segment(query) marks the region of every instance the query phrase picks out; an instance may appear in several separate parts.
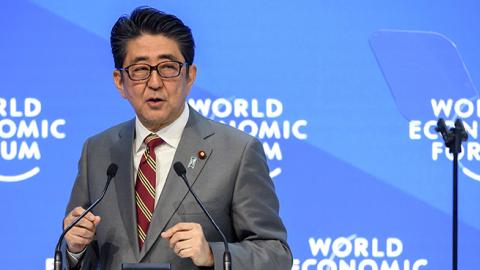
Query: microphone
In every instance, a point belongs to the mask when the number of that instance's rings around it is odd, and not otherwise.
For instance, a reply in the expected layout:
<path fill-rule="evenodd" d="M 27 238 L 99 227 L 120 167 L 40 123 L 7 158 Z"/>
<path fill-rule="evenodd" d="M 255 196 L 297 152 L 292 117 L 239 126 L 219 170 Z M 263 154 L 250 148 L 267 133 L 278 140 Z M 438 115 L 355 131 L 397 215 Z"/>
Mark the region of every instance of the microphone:
<path fill-rule="evenodd" d="M 118 169 L 118 167 L 115 163 L 111 163 L 107 170 L 107 181 L 103 191 L 100 197 L 92 204 L 78 217 L 69 224 L 62 233 L 57 243 L 55 251 L 54 264 L 54 270 L 62 270 L 62 259 L 61 244 L 64 238 L 66 233 L 70 230 L 89 212 L 102 200 L 106 192 L 111 181 L 116 174 Z"/>
<path fill-rule="evenodd" d="M 440 118 L 437 123 L 436 131 L 441 133 L 442 137 L 445 141 L 445 145 L 450 149 L 450 153 L 461 153 L 461 141 L 467 141 L 468 135 L 466 131 L 462 121 L 457 118 L 454 124 L 455 127 L 448 130 L 444 119 Z"/>
<path fill-rule="evenodd" d="M 173 164 L 174 169 L 178 176 L 180 176 L 183 180 L 188 188 L 190 192 L 194 197 L 196 201 L 208 218 L 218 233 L 219 233 L 223 240 L 225 248 L 223 259 L 224 270 L 231 270 L 231 255 L 229 249 L 227 240 L 225 236 L 203 204 L 192 189 L 189 183 L 188 182 L 186 175 L 186 169 L 182 163 L 178 161 Z"/>
<path fill-rule="evenodd" d="M 460 140 L 463 141 L 467 141 L 468 139 L 468 135 L 466 131 L 462 121 L 461 120 L 457 118 L 454 124 L 456 129 L 457 129 L 460 134 Z"/>
<path fill-rule="evenodd" d="M 440 118 L 437 123 L 437 128 L 436 126 L 435 131 L 440 132 L 444 140 L 444 141 L 448 141 L 448 130 L 444 119 L 442 118 Z"/>

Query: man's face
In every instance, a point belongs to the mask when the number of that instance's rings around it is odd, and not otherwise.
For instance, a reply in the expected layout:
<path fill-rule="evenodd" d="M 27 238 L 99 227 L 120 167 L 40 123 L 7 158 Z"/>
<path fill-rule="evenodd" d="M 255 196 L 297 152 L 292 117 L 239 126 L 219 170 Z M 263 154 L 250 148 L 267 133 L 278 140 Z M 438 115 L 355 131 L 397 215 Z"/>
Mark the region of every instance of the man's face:
<path fill-rule="evenodd" d="M 186 65 L 183 65 L 179 76 L 174 78 L 161 78 L 157 72 L 153 70 L 149 78 L 141 81 L 135 81 L 131 80 L 125 71 L 121 71 L 115 70 L 113 75 L 115 84 L 121 95 L 129 101 L 143 125 L 151 131 L 155 131 L 168 125 L 177 119 L 182 112 L 184 108 L 186 98 L 196 77 L 196 65 L 191 65 L 188 70 L 188 77 Z M 144 34 L 137 38 L 127 42 L 127 51 L 123 66 L 124 68 L 133 64 L 147 64 L 154 66 L 161 62 L 174 60 L 184 63 L 185 61 L 180 51 L 176 41 L 161 35 L 156 35 Z"/>

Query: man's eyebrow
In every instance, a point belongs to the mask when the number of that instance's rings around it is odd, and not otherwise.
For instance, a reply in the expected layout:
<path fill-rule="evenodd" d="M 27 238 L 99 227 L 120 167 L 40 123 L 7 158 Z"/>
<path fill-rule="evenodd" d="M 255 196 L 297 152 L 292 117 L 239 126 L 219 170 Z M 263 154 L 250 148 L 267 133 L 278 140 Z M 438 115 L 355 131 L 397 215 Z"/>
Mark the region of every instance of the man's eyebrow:
<path fill-rule="evenodd" d="M 162 54 L 157 57 L 158 60 L 163 60 L 165 59 L 175 61 L 179 61 L 179 59 L 172 54 Z M 146 61 L 149 60 L 149 57 L 145 56 L 137 56 L 132 60 L 131 64 L 134 64 L 142 61 Z"/>
<path fill-rule="evenodd" d="M 145 61 L 148 60 L 148 57 L 144 56 L 137 56 L 139 57 L 135 57 L 132 61 L 131 64 L 133 64 L 137 63 L 141 61 Z"/>
<path fill-rule="evenodd" d="M 173 55 L 171 54 L 164 54 L 160 55 L 157 57 L 159 60 L 166 59 L 174 61 L 179 61 L 179 59 Z"/>

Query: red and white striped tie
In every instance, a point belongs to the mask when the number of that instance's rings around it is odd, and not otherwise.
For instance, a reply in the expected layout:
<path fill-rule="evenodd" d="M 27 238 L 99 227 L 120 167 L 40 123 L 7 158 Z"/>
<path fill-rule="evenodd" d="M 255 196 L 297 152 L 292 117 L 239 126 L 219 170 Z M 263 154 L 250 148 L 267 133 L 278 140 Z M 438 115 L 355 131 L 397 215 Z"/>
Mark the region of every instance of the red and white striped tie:
<path fill-rule="evenodd" d="M 146 137 L 144 141 L 147 146 L 147 148 L 141 158 L 136 179 L 135 190 L 137 221 L 137 227 L 139 246 L 142 249 L 154 211 L 155 202 L 156 174 L 156 157 L 154 149 L 156 147 L 164 142 L 158 135 L 152 133 Z"/>

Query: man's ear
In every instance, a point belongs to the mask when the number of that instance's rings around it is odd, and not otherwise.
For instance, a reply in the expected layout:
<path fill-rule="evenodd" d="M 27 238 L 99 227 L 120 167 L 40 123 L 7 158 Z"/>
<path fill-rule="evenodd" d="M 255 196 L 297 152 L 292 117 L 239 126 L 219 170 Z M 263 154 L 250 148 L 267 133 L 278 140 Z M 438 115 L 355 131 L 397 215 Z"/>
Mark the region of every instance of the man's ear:
<path fill-rule="evenodd" d="M 124 90 L 123 83 L 123 79 L 124 79 L 122 74 L 121 71 L 117 70 L 114 70 L 113 73 L 113 79 L 116 87 L 119 92 L 123 98 L 126 98 L 126 94 Z"/>
<path fill-rule="evenodd" d="M 187 86 L 188 92 L 189 92 L 194 83 L 196 79 L 197 70 L 197 66 L 194 64 L 190 65 L 189 65 L 188 69 Z"/>

